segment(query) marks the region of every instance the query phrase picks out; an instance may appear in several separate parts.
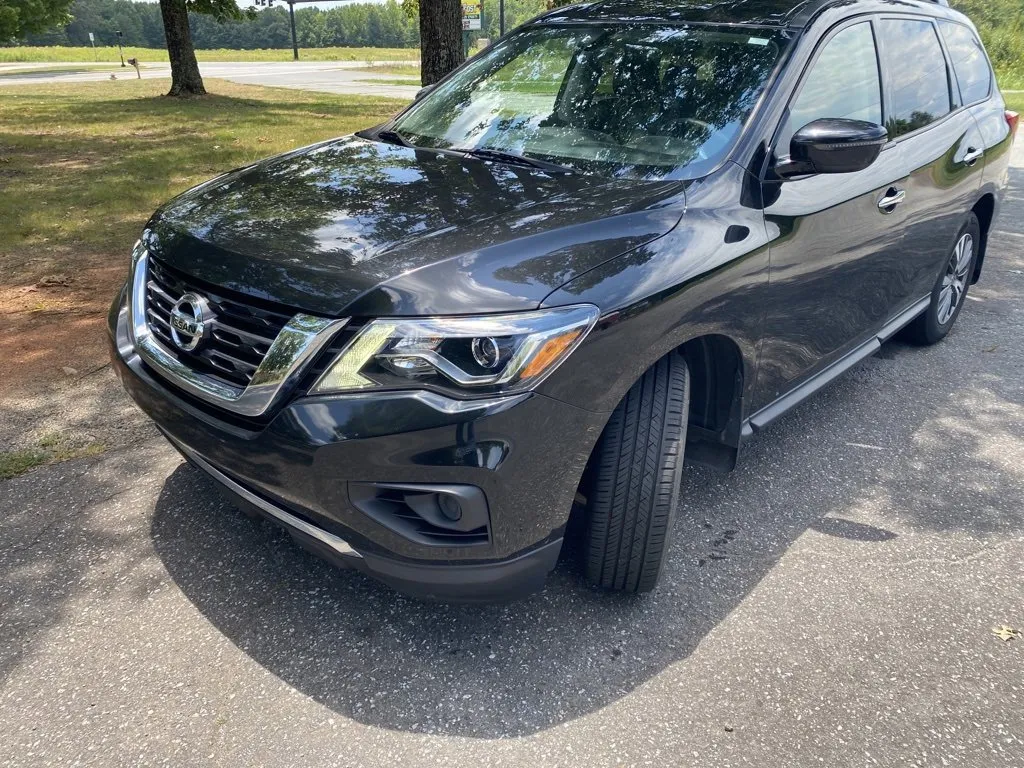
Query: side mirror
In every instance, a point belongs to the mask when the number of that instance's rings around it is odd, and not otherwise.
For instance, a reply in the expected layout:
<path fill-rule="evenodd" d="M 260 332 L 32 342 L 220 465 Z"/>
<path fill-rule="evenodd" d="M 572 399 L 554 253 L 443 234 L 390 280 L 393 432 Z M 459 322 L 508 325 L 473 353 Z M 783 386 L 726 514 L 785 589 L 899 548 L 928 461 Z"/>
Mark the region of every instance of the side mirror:
<path fill-rule="evenodd" d="M 436 84 L 431 84 L 421 88 L 416 94 L 413 101 L 418 101 L 431 92 L 436 86 Z"/>
<path fill-rule="evenodd" d="M 826 118 L 813 121 L 800 129 L 794 134 L 791 141 L 789 161 L 778 166 L 775 171 L 783 176 L 819 173 L 823 174 L 856 172 L 867 168 L 874 163 L 888 139 L 887 129 L 877 124 L 864 121 L 841 118 Z"/>

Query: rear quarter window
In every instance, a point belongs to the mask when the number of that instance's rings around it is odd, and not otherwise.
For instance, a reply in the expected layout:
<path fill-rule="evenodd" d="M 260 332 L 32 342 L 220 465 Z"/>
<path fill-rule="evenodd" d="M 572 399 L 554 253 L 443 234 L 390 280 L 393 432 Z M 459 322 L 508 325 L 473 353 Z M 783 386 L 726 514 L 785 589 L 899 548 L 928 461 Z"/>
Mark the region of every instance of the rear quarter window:
<path fill-rule="evenodd" d="M 940 21 L 939 26 L 947 47 L 959 85 L 964 104 L 968 105 L 985 99 L 990 95 L 993 75 L 990 65 L 980 42 L 972 31 L 967 27 L 954 22 Z"/>

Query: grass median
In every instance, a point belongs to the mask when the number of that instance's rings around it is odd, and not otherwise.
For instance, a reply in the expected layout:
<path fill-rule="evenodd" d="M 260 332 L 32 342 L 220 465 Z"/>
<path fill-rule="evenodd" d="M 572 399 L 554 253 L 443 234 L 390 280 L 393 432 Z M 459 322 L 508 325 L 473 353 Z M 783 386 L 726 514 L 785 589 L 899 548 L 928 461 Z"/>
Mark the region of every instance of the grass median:
<path fill-rule="evenodd" d="M 402 101 L 258 87 L 208 79 L 209 98 L 182 101 L 162 97 L 169 84 L 163 80 L 123 80 L 46 86 L 21 85 L 4 90 L 0 103 L 0 310 L 0 395 L 25 391 L 88 370 L 103 362 L 102 321 L 105 310 L 126 270 L 129 251 L 151 211 L 175 194 L 222 172 L 289 149 L 344 134 L 382 121 L 402 107 Z"/>
<path fill-rule="evenodd" d="M 54 46 L 16 46 L 4 48 L 0 46 L 0 63 L 11 62 L 112 62 L 120 65 L 120 55 L 116 46 L 84 47 Z M 300 48 L 300 59 L 307 61 L 350 61 L 363 62 L 386 61 L 417 61 L 421 52 L 416 48 L 329 47 L 325 48 Z M 243 50 L 231 49 L 200 49 L 195 52 L 199 62 L 227 61 L 232 62 L 284 62 L 293 60 L 292 48 Z M 167 49 L 124 47 L 124 58 L 137 58 L 142 62 L 168 62 Z"/>

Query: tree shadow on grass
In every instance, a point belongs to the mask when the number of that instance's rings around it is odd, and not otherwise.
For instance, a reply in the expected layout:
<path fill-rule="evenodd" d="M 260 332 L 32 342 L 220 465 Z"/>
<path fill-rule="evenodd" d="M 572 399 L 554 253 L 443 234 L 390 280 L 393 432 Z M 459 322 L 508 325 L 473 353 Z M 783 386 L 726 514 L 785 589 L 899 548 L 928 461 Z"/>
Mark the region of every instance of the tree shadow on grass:
<path fill-rule="evenodd" d="M 218 126 L 228 127 L 244 120 L 247 125 L 278 126 L 282 120 L 306 119 L 311 115 L 323 120 L 357 120 L 367 115 L 382 117 L 392 115 L 405 105 L 403 100 L 369 96 L 318 94 L 290 89 L 278 91 L 283 98 L 264 98 L 265 93 L 275 90 L 261 87 L 261 96 L 248 98 L 213 93 L 199 99 L 183 100 L 159 96 L 113 99 L 66 100 L 40 101 L 38 94 L 33 94 L 32 107 L 36 119 L 58 124 L 63 122 L 107 126 L 114 130 L 131 118 L 143 118 L 158 126 L 161 120 L 185 123 L 199 120 L 204 127 Z M 17 96 L 17 90 L 4 93 Z"/>
<path fill-rule="evenodd" d="M 195 183 L 274 154 L 271 144 L 260 144 L 259 132 L 266 129 L 280 145 L 280 131 L 294 125 L 295 129 L 286 139 L 295 145 L 331 138 L 370 125 L 395 111 L 401 103 L 377 99 L 328 97 L 312 101 L 300 94 L 292 100 L 215 96 L 186 102 L 160 97 L 108 99 L 43 98 L 33 93 L 23 98 L 25 109 L 0 109 L 0 155 L 10 156 L 5 171 L 13 194 L 0 202 L 0 233 L 8 234 L 9 246 L 0 248 L 5 263 L 3 284 L 15 284 L 39 275 L 25 273 L 26 264 L 43 261 L 58 248 L 69 248 L 81 267 L 83 251 L 90 249 L 125 253 L 156 206 Z M 251 133 L 247 142 L 234 142 L 233 133 L 243 129 Z M 42 265 L 46 271 L 60 271 L 60 263 Z M 17 90 L 4 93 L 14 98 L 17 106 Z"/>

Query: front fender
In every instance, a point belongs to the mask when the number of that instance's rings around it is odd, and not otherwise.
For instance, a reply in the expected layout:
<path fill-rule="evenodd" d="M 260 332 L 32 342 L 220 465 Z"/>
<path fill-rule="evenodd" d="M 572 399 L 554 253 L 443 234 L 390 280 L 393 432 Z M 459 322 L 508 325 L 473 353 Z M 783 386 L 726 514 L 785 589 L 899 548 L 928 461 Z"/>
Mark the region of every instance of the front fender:
<path fill-rule="evenodd" d="M 664 355 L 691 340 L 708 335 L 726 336 L 737 345 L 743 362 L 744 401 L 749 403 L 756 377 L 757 351 L 766 310 L 769 273 L 768 239 L 761 210 L 755 205 L 740 204 L 751 196 L 736 194 L 752 178 L 734 164 L 687 190 L 687 213 L 671 232 L 573 279 L 544 299 L 543 307 L 588 302 L 602 309 L 601 321 L 563 367 L 544 383 L 541 392 L 589 410 L 610 411 L 645 370 Z"/>

